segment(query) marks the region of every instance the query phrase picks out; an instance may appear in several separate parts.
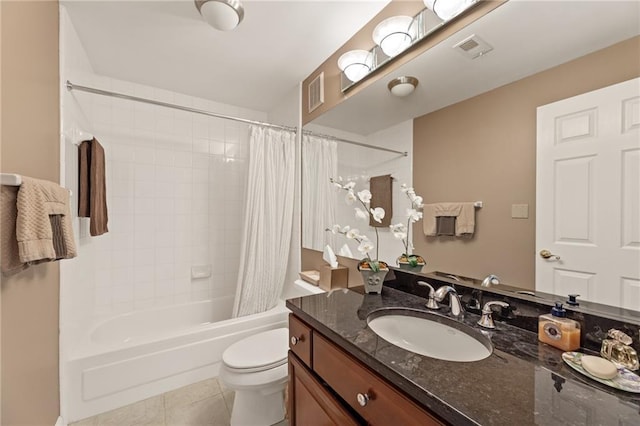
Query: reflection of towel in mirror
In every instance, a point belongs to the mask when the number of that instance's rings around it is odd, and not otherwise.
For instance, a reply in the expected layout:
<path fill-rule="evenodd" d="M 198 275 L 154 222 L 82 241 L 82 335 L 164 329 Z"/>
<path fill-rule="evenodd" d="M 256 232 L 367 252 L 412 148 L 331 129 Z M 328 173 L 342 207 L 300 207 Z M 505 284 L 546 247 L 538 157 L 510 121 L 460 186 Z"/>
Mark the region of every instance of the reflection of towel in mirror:
<path fill-rule="evenodd" d="M 438 235 L 437 217 L 455 217 L 455 235 L 459 237 L 464 236 L 472 236 L 475 230 L 475 207 L 471 201 L 466 203 L 445 203 L 425 204 L 423 211 L 423 231 L 426 236 L 434 236 Z"/>
<path fill-rule="evenodd" d="M 436 216 L 436 236 L 455 236 L 455 231 L 456 217 L 454 216 Z"/>
<path fill-rule="evenodd" d="M 385 215 L 380 224 L 370 216 L 370 221 L 369 225 L 373 227 L 387 227 L 391 224 L 391 220 L 393 215 L 392 206 L 392 181 L 393 179 L 391 175 L 384 175 L 370 178 L 370 191 L 372 195 L 370 205 L 371 208 L 382 207 L 385 211 Z"/>

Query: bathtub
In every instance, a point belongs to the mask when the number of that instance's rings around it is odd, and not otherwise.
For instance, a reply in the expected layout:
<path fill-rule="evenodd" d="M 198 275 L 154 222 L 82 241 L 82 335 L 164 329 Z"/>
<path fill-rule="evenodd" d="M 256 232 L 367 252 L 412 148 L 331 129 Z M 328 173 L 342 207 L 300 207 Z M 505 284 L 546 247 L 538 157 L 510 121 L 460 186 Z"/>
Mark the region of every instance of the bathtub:
<path fill-rule="evenodd" d="M 63 418 L 69 423 L 126 405 L 202 380 L 218 376 L 223 351 L 231 344 L 245 337 L 262 331 L 287 326 L 289 310 L 285 306 L 284 300 L 280 300 L 277 306 L 266 312 L 229 320 L 233 297 L 178 305 L 130 313 L 113 318 L 97 325 L 90 332 L 87 341 L 70 356 L 62 370 L 63 382 L 61 397 Z M 320 292 L 318 288 L 297 280 L 283 295 L 287 298 Z"/>

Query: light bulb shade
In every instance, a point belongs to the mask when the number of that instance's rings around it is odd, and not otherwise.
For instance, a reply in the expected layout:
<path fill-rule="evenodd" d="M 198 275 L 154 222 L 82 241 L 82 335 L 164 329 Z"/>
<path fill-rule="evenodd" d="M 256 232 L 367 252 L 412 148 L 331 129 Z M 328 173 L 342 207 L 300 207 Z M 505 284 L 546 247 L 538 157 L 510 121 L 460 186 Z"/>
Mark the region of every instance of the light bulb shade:
<path fill-rule="evenodd" d="M 394 79 L 388 83 L 388 88 L 392 94 L 396 96 L 401 97 L 407 96 L 413 92 L 417 86 L 419 82 L 417 78 L 410 76 L 403 76 Z"/>
<path fill-rule="evenodd" d="M 414 38 L 412 24 L 414 19 L 409 16 L 395 16 L 384 20 L 377 25 L 373 32 L 373 40 L 382 50 L 388 57 L 393 57 L 408 48 L 412 43 Z"/>
<path fill-rule="evenodd" d="M 363 50 L 353 50 L 345 53 L 338 58 L 338 66 L 348 79 L 354 83 L 360 80 L 364 77 L 371 71 L 373 63 L 373 57 L 370 51 Z"/>
<path fill-rule="evenodd" d="M 196 7 L 207 23 L 214 28 L 223 31 L 228 31 L 238 27 L 244 16 L 244 8 L 239 0 L 195 0 Z"/>
<path fill-rule="evenodd" d="M 471 5 L 477 1 L 475 0 L 424 0 L 425 6 L 436 14 L 440 18 L 446 21 L 454 17 L 466 9 Z"/>

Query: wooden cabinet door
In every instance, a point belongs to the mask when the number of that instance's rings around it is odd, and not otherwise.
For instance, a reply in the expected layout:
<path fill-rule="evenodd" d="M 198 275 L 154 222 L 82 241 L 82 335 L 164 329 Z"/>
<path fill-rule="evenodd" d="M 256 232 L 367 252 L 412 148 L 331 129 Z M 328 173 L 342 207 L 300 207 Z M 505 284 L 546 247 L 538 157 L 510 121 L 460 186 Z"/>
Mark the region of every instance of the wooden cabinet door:
<path fill-rule="evenodd" d="M 304 366 L 290 350 L 289 355 L 289 402 L 290 426 L 350 426 L 359 424 L 341 405 L 329 392 Z"/>

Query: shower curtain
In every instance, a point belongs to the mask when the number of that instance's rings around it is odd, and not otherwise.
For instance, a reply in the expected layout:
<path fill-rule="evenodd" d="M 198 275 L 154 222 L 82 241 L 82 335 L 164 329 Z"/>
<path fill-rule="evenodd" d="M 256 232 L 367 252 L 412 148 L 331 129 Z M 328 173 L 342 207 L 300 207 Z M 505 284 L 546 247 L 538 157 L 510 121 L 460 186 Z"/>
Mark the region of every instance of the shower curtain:
<path fill-rule="evenodd" d="M 259 126 L 250 126 L 249 155 L 249 168 L 240 261 L 240 268 L 233 313 L 234 317 L 244 316 L 265 311 L 275 306 L 281 294 L 284 284 L 290 247 L 293 220 L 295 177 L 295 140 L 296 136 L 294 132 Z"/>
<path fill-rule="evenodd" d="M 330 178 L 337 178 L 338 168 L 337 142 L 326 138 L 308 135 L 304 135 L 302 142 L 302 243 L 303 247 L 321 250 L 328 244 L 335 250 L 337 249 L 335 245 L 336 241 L 335 235 L 325 230 L 335 224 L 335 214 L 336 194 L 330 182 Z"/>

